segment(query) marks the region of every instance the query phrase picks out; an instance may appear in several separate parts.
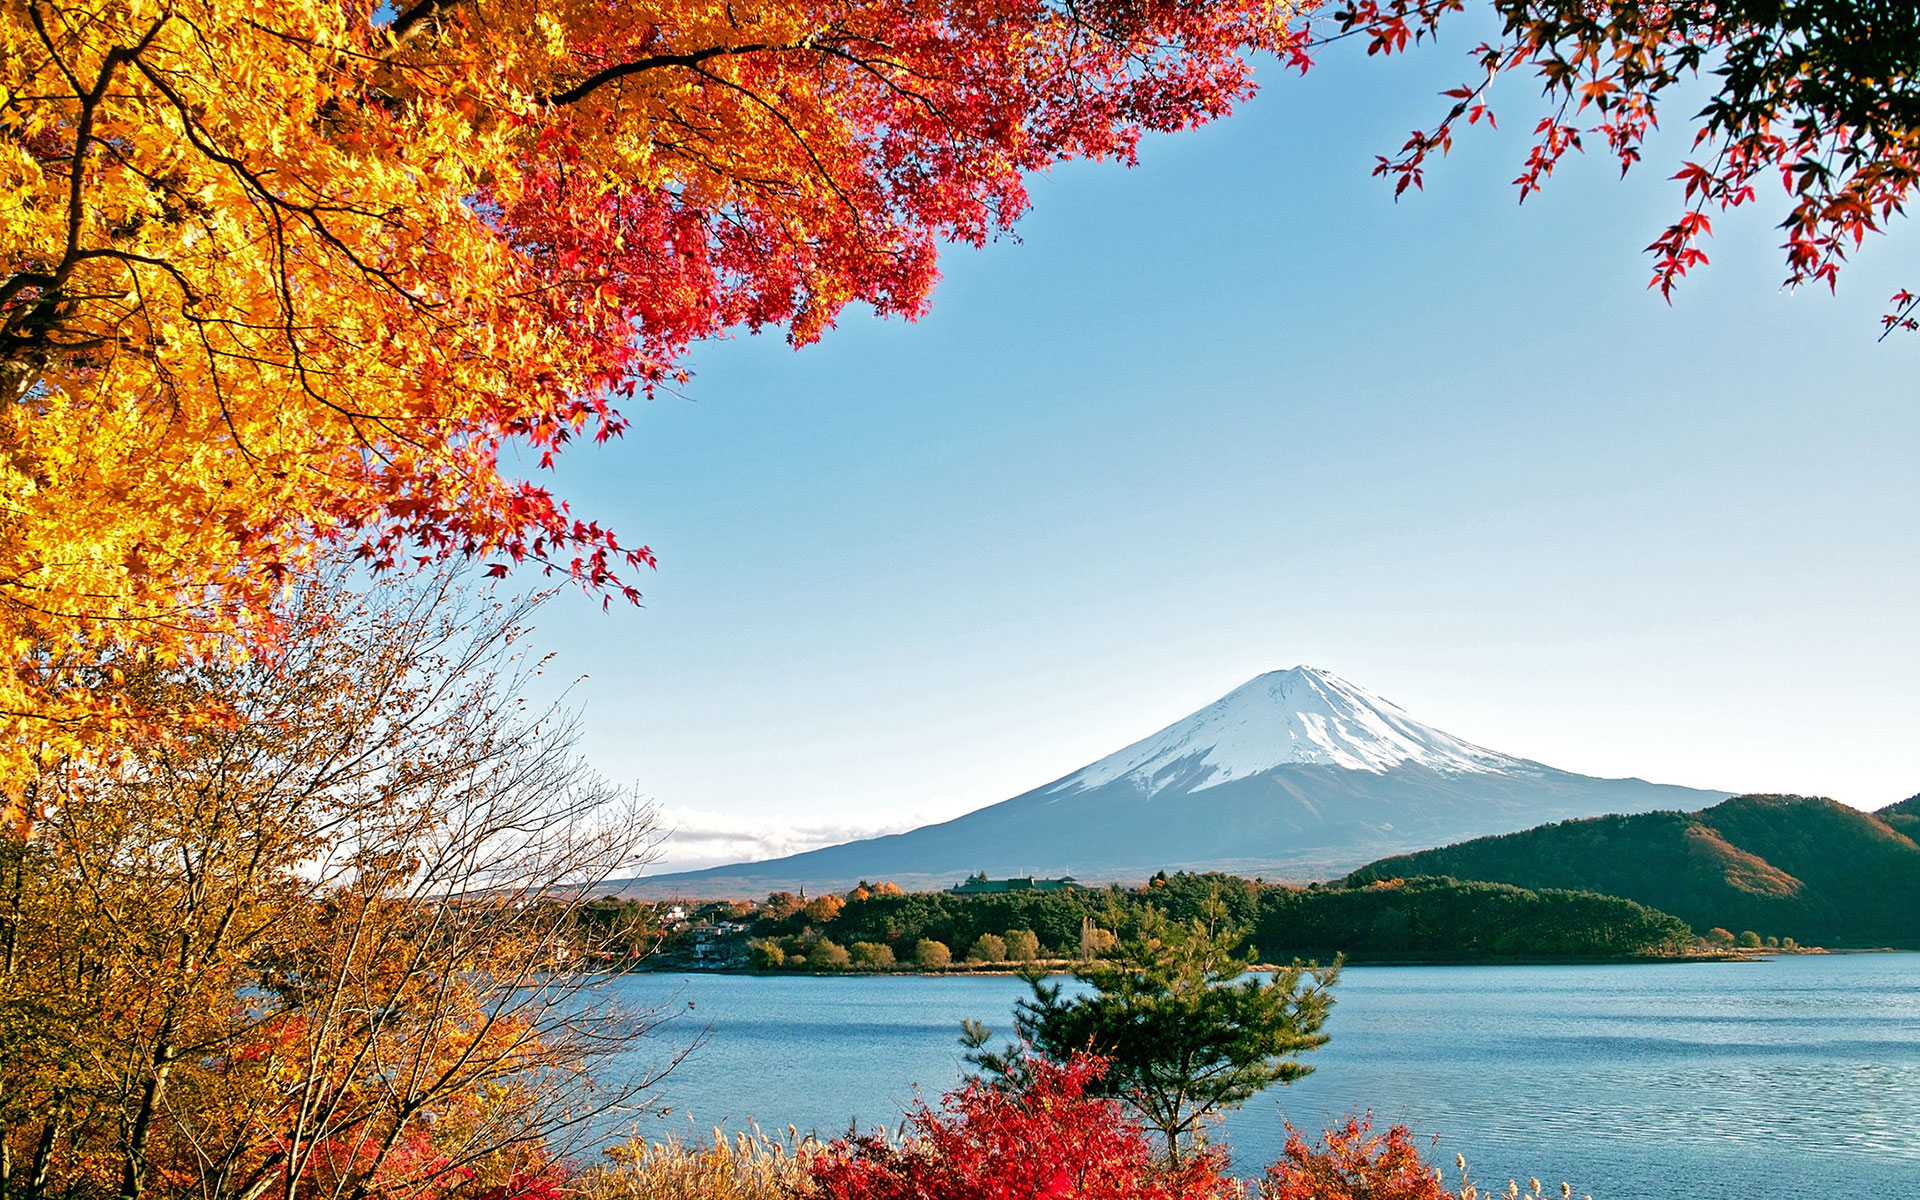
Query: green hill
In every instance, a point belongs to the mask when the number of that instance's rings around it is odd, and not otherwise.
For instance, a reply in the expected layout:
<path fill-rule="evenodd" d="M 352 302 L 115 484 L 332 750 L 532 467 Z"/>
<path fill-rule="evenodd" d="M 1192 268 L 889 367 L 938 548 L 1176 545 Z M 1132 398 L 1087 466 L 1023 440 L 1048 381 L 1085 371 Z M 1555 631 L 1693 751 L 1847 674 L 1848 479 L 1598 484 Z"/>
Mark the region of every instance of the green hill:
<path fill-rule="evenodd" d="M 1875 814 L 1891 827 L 1912 837 L 1920 833 L 1920 794 L 1878 810 Z"/>
<path fill-rule="evenodd" d="M 1920 796 L 1872 815 L 1824 798 L 1771 795 L 1739 796 L 1694 813 L 1666 812 L 1574 820 L 1377 861 L 1347 877 L 1349 888 L 1390 879 L 1441 875 L 1541 889 L 1571 889 L 1624 897 L 1680 917 L 1700 933 L 1714 927 L 1796 939 L 1807 946 L 1920 948 L 1920 848 L 1907 832 L 1920 833 Z"/>
<path fill-rule="evenodd" d="M 1552 889 L 1531 890 L 1507 884 L 1424 877 L 1379 881 L 1363 887 L 1299 889 L 1269 888 L 1262 892 L 1255 941 L 1263 958 L 1276 963 L 1302 957 L 1327 958 L 1340 952 L 1359 962 L 1407 959 L 1458 961 L 1655 956 L 1680 953 L 1694 940 L 1683 921 L 1629 900 L 1587 892 Z"/>

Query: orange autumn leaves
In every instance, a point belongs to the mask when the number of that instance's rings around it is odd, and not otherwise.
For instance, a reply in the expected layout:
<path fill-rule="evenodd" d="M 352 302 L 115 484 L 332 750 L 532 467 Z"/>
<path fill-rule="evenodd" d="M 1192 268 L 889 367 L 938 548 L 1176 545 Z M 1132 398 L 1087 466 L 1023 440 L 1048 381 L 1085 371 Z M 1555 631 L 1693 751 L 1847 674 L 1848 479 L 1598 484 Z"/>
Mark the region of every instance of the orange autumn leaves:
<path fill-rule="evenodd" d="M 1045 3 L 1034 0 L 623 4 L 604 0 L 423 1 L 397 12 L 368 0 L 33 1 L 7 6 L 0 28 L 0 626 L 12 649 L 0 682 L 14 780 L 131 710 L 112 673 L 130 658 L 244 654 L 272 642 L 271 603 L 286 583 L 338 548 L 383 568 L 458 556 L 554 569 L 606 595 L 627 595 L 652 558 L 522 475 L 578 438 L 619 435 L 622 403 L 676 377 L 688 343 L 733 327 L 784 327 L 796 343 L 815 339 L 849 302 L 911 317 L 926 305 L 941 239 L 981 242 L 1025 210 L 1024 174 L 1070 156 L 1129 158 L 1142 131 L 1181 128 L 1219 116 L 1251 90 L 1249 53 L 1296 49 L 1295 9 L 1266 0 Z"/>
<path fill-rule="evenodd" d="M 543 1162 L 542 1141 L 564 1154 L 566 1133 L 646 1089 L 664 1065 L 602 1073 L 604 1056 L 629 1050 L 667 1014 L 630 1011 L 597 990 L 624 955 L 625 927 L 579 921 L 580 906 L 605 880 L 630 874 L 650 837 L 649 813 L 587 772 L 570 752 L 568 728 L 513 692 L 526 667 L 515 646 L 524 609 L 456 604 L 450 580 L 393 579 L 370 590 L 303 584 L 284 613 L 284 660 L 168 673 L 173 689 L 217 698 L 233 719 L 190 728 L 169 739 L 131 739 L 118 772 L 70 762 L 39 780 L 50 800 L 30 839 L 0 838 L 0 1153 L 11 1195 L 248 1198 L 483 1196 Z"/>

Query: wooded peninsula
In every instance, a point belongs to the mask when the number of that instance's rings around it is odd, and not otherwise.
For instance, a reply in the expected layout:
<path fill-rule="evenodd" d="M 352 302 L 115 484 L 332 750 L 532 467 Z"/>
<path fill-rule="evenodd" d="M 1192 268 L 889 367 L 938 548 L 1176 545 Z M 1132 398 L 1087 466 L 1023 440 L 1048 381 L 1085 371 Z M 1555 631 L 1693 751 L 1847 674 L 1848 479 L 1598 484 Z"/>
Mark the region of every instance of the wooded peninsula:
<path fill-rule="evenodd" d="M 1633 901 L 1593 893 L 1429 877 L 1375 882 L 1361 887 L 1279 885 L 1217 873 L 1162 873 L 1142 886 L 1013 891 L 968 895 L 952 891 L 907 893 L 890 884 L 863 884 L 844 895 L 772 894 L 764 902 L 720 901 L 697 906 L 606 897 L 582 907 L 581 919 L 599 928 L 632 930 L 624 949 L 647 967 L 835 971 L 988 969 L 1095 959 L 1149 921 L 1208 922 L 1243 932 L 1244 948 L 1264 963 L 1343 957 L 1354 962 L 1473 962 L 1671 958 L 1715 952 L 1684 921 Z"/>

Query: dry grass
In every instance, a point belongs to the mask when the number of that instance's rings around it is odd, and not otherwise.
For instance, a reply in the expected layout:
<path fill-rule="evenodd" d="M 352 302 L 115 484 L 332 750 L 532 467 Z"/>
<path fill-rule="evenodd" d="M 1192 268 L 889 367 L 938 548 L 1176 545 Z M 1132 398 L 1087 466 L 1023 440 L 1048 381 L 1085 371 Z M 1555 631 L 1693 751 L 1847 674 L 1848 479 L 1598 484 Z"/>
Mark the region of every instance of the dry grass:
<path fill-rule="evenodd" d="M 815 1139 L 799 1137 L 790 1127 L 785 1140 L 754 1132 L 727 1137 L 716 1128 L 712 1142 L 688 1145 L 677 1140 L 661 1143 L 633 1141 L 606 1151 L 607 1162 L 582 1173 L 573 1182 L 573 1189 L 588 1200 L 790 1200 L 807 1192 L 807 1161 L 822 1148 Z"/>

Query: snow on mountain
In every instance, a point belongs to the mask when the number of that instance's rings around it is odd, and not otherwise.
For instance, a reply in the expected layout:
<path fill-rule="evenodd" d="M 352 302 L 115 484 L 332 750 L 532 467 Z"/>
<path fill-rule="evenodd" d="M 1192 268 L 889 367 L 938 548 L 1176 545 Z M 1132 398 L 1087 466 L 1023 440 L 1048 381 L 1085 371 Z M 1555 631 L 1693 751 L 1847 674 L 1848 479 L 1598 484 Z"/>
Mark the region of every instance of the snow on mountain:
<path fill-rule="evenodd" d="M 1258 676 L 1207 707 L 1047 787 L 1048 794 L 1075 793 L 1125 780 L 1147 793 L 1177 784 L 1185 792 L 1196 792 L 1263 773 L 1285 764 L 1320 764 L 1379 774 L 1403 766 L 1420 766 L 1451 774 L 1527 771 L 1533 764 L 1481 747 L 1419 723 L 1398 706 L 1325 670 L 1301 666 Z"/>
<path fill-rule="evenodd" d="M 1158 869 L 1223 871 L 1297 881 L 1329 879 L 1381 857 L 1584 816 L 1702 808 L 1728 795 L 1631 779 L 1598 779 L 1492 751 L 1417 722 L 1399 707 L 1328 672 L 1305 666 L 1263 674 L 1185 719 L 1054 782 L 944 822 L 777 858 L 664 875 L 630 885 L 656 895 L 757 895 L 780 889 L 843 890 L 859 879 L 889 879 L 912 888 L 947 887 L 977 870 L 996 875 L 1073 875 L 1085 882 L 1138 881 Z"/>

